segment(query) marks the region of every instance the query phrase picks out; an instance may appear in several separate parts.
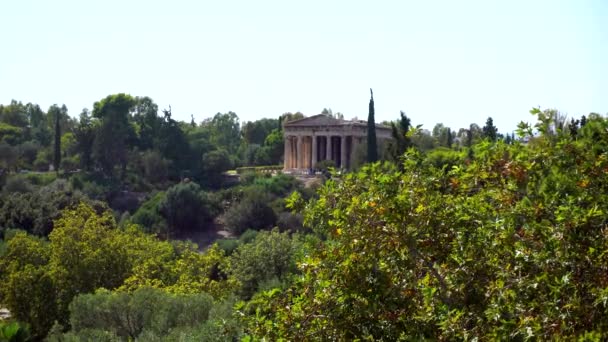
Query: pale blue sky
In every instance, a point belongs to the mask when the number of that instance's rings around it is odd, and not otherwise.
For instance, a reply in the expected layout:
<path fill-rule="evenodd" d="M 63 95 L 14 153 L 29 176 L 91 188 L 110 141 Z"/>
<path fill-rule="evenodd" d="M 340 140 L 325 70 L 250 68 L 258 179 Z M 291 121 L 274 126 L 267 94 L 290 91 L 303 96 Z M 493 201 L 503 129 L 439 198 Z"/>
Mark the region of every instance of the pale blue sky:
<path fill-rule="evenodd" d="M 235 111 L 243 121 L 298 111 L 312 116 L 327 107 L 351 117 L 367 118 L 370 86 L 374 89 L 377 121 L 396 119 L 403 109 L 414 122 L 430 129 L 439 121 L 456 130 L 473 122 L 482 125 L 490 115 L 501 132 L 511 131 L 520 120 L 531 121 L 530 107 L 556 108 L 572 117 L 594 112 L 608 113 L 608 0 L 536 1 L 262 1 L 49 1 L 17 0 L 0 3 L 0 39 L 0 103 L 8 103 L 12 99 L 40 104 L 45 109 L 53 103 L 65 103 L 73 116 L 109 94 L 123 92 L 136 96 L 150 96 L 162 109 L 172 105 L 174 117 L 189 121 L 192 113 L 198 122 L 218 112 Z"/>

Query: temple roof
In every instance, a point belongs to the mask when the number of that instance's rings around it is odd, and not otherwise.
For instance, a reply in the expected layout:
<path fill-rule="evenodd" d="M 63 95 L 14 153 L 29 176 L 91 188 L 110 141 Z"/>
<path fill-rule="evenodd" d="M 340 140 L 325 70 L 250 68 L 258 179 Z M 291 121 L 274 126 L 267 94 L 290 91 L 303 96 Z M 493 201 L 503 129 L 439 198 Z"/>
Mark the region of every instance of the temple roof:
<path fill-rule="evenodd" d="M 313 116 L 291 121 L 284 124 L 285 127 L 305 127 L 328 126 L 363 126 L 367 127 L 367 122 L 363 120 L 347 120 L 335 118 L 328 115 L 322 114 L 318 114 Z M 380 124 L 376 124 L 376 127 L 382 129 L 389 129 L 389 127 Z"/>

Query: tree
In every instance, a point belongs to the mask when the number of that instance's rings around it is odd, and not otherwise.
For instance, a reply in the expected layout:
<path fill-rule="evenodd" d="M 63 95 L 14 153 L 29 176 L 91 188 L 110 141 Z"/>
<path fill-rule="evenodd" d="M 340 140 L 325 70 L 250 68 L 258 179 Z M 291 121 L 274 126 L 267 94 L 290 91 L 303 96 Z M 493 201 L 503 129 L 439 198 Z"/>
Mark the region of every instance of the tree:
<path fill-rule="evenodd" d="M 88 110 L 86 108 L 81 112 L 79 121 L 74 131 L 74 135 L 76 142 L 75 150 L 80 154 L 80 160 L 82 167 L 86 170 L 91 170 L 92 166 L 92 156 L 95 139 L 95 127 L 91 120 Z"/>
<path fill-rule="evenodd" d="M 377 142 L 376 138 L 376 134 L 375 117 L 374 119 L 375 112 L 374 107 L 373 92 L 370 87 L 370 93 L 371 95 L 369 105 L 369 112 L 367 126 L 367 161 L 372 163 L 378 160 Z"/>
<path fill-rule="evenodd" d="M 241 135 L 238 115 L 232 111 L 227 113 L 218 113 L 210 120 L 205 121 L 202 125 L 209 127 L 211 135 L 211 143 L 215 145 L 218 148 L 225 148 L 231 155 L 235 154 L 240 144 Z"/>
<path fill-rule="evenodd" d="M 273 210 L 268 204 L 272 199 L 268 192 L 259 187 L 254 186 L 246 191 L 242 199 L 238 202 L 232 205 L 224 214 L 224 221 L 227 228 L 235 234 L 240 234 L 249 229 L 253 229 L 257 230 L 270 228 L 276 223 L 277 217 Z"/>
<path fill-rule="evenodd" d="M 421 340 L 507 339 L 571 340 L 583 336 L 597 341 L 608 332 L 606 265 L 608 237 L 605 233 L 608 181 L 606 153 L 608 149 L 607 119 L 594 116 L 580 129 L 576 141 L 568 134 L 556 136 L 540 132 L 528 145 L 483 141 L 473 147 L 477 151 L 475 159 L 455 161 L 457 167 L 447 170 L 437 169 L 423 154 L 409 150 L 402 172 L 391 165 L 368 165 L 359 172 L 342 177 L 339 182 L 326 182 L 318 199 L 305 203 L 295 194 L 288 202 L 292 207 L 304 210 L 305 223 L 326 240 L 297 262 L 301 273 L 287 289 L 263 292 L 243 307 L 250 332 L 260 338 L 295 340 L 318 335 L 331 340 Z"/>
<path fill-rule="evenodd" d="M 276 229 L 272 231 L 260 232 L 252 242 L 244 244 L 238 247 L 230 257 L 228 272 L 230 276 L 235 278 L 239 282 L 240 286 L 239 292 L 242 297 L 248 299 L 255 293 L 263 282 L 275 279 L 284 280 L 289 272 L 295 271 L 295 264 L 293 261 L 293 254 L 297 248 L 287 232 L 279 233 Z"/>
<path fill-rule="evenodd" d="M 202 174 L 201 178 L 204 182 L 204 184 L 210 187 L 220 187 L 223 181 L 223 173 L 231 168 L 232 164 L 228 152 L 224 149 L 220 149 L 205 153 L 202 157 Z"/>
<path fill-rule="evenodd" d="M 204 225 L 211 221 L 217 212 L 217 203 L 214 203 L 208 195 L 200 190 L 199 185 L 193 182 L 183 182 L 174 186 L 167 190 L 165 197 L 159 204 L 158 210 L 167 221 L 170 233 L 176 234 L 189 231 L 192 232 L 200 231 L 205 229 Z"/>
<path fill-rule="evenodd" d="M 483 132 L 483 137 L 488 139 L 494 143 L 497 139 L 497 129 L 494 125 L 493 122 L 493 118 L 489 117 L 488 118 L 485 125 L 482 130 Z"/>
<path fill-rule="evenodd" d="M 54 148 L 54 170 L 59 173 L 59 169 L 61 161 L 61 138 L 60 119 L 60 115 L 55 115 Z"/>
<path fill-rule="evenodd" d="M 390 152 L 392 160 L 398 160 L 408 148 L 412 146 L 412 142 L 410 136 L 408 135 L 411 128 L 412 128 L 410 119 L 409 119 L 402 110 L 400 113 L 400 119 L 397 124 L 391 121 L 391 132 L 393 139 Z"/>
<path fill-rule="evenodd" d="M 243 138 L 246 144 L 256 144 L 260 145 L 263 144 L 268 135 L 275 129 L 278 127 L 278 119 L 271 119 L 266 118 L 258 120 L 251 122 L 247 122 L 243 125 L 242 130 Z"/>
<path fill-rule="evenodd" d="M 100 124 L 95 135 L 95 139 L 93 149 L 93 156 L 96 162 L 107 175 L 113 175 L 115 166 L 121 166 L 124 175 L 127 163 L 127 154 L 129 146 L 133 144 L 135 133 L 130 123 L 130 112 L 136 102 L 132 96 L 121 93 L 120 94 L 110 95 L 98 102 L 95 102 L 92 116 L 100 120 Z"/>

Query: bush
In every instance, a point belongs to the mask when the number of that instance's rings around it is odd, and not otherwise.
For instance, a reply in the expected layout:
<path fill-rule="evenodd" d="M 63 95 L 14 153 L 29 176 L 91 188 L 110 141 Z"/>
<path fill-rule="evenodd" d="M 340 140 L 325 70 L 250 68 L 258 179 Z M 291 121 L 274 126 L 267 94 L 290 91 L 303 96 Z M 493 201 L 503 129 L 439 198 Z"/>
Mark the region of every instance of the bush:
<path fill-rule="evenodd" d="M 248 229 L 263 229 L 272 227 L 276 222 L 276 215 L 272 209 L 268 204 L 272 198 L 265 192 L 255 187 L 248 190 L 240 202 L 234 204 L 228 209 L 224 215 L 224 220 L 226 227 L 236 235 L 238 235 Z"/>
<path fill-rule="evenodd" d="M 80 162 L 79 158 L 77 156 L 73 156 L 71 157 L 66 157 L 61 160 L 60 169 L 64 172 L 71 172 L 75 171 L 79 168 Z"/>
<path fill-rule="evenodd" d="M 215 244 L 216 242 L 221 250 L 222 249 L 227 256 L 231 255 L 234 250 L 239 246 L 239 240 L 231 238 L 224 238 L 226 239 L 222 239 L 216 240 Z"/>
<path fill-rule="evenodd" d="M 49 234 L 53 227 L 53 220 L 59 217 L 61 210 L 74 206 L 83 201 L 88 203 L 95 204 L 79 192 L 73 190 L 71 186 L 64 180 L 57 180 L 51 184 L 43 187 L 35 191 L 27 193 L 17 193 L 12 196 L 8 196 L 0 208 L 0 227 L 22 229 L 32 234 L 45 236 Z"/>
<path fill-rule="evenodd" d="M 159 211 L 159 207 L 165 196 L 165 192 L 157 192 L 155 195 L 141 205 L 133 215 L 131 218 L 131 222 L 140 225 L 145 232 L 159 234 L 167 232 L 167 223 Z"/>
<path fill-rule="evenodd" d="M 248 298 L 254 294 L 260 284 L 265 281 L 269 281 L 274 278 L 281 279 L 296 268 L 292 258 L 295 248 L 296 247 L 287 233 L 280 233 L 276 230 L 271 231 L 260 232 L 252 242 L 239 246 L 230 258 L 230 266 L 228 270 L 229 275 L 238 280 L 241 286 L 239 290 L 240 295 L 244 298 Z"/>
<path fill-rule="evenodd" d="M 179 233 L 189 231 L 197 231 L 201 229 L 217 215 L 219 210 L 219 202 L 215 197 L 200 190 L 198 184 L 191 182 L 183 182 L 167 190 L 165 196 L 159 204 L 158 210 L 168 223 L 169 231 L 173 233 Z"/>
<path fill-rule="evenodd" d="M 239 238 L 239 242 L 242 244 L 248 243 L 254 240 L 258 233 L 259 233 L 257 230 L 247 229 Z"/>
<path fill-rule="evenodd" d="M 303 218 L 301 214 L 294 213 L 288 212 L 281 212 L 278 216 L 277 223 L 277 227 L 282 231 L 286 231 L 294 233 L 303 231 Z"/>
<path fill-rule="evenodd" d="M 6 193 L 28 193 L 32 191 L 32 187 L 30 183 L 23 177 L 19 176 L 14 176 L 8 178 L 4 186 L 3 191 Z"/>
<path fill-rule="evenodd" d="M 74 334 L 89 329 L 106 331 L 114 334 L 124 339 L 137 339 L 145 330 L 159 336 L 165 336 L 173 329 L 177 327 L 195 327 L 206 321 L 209 317 L 209 313 L 213 304 L 213 298 L 206 293 L 187 295 L 171 295 L 162 290 L 146 287 L 142 287 L 131 293 L 121 292 L 112 292 L 102 289 L 93 294 L 78 295 L 70 305 L 70 320 Z"/>
<path fill-rule="evenodd" d="M 454 166 L 458 165 L 464 161 L 464 153 L 460 152 L 443 147 L 439 147 L 427 153 L 425 163 L 433 166 L 439 169 L 445 168 L 446 172 L 450 170 Z"/>

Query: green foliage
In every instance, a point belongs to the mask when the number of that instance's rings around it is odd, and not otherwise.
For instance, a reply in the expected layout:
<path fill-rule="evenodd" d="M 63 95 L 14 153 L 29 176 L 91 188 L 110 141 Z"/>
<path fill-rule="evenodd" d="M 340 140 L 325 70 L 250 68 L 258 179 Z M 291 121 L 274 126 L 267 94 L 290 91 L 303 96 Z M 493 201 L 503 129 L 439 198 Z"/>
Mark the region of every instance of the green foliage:
<path fill-rule="evenodd" d="M 158 192 L 148 200 L 141 205 L 133 215 L 131 218 L 131 222 L 139 225 L 145 232 L 150 233 L 161 234 L 167 232 L 167 222 L 162 216 L 159 211 L 160 203 L 165 199 L 165 192 Z"/>
<path fill-rule="evenodd" d="M 262 283 L 270 280 L 274 278 L 283 279 L 296 268 L 292 258 L 297 245 L 297 240 L 293 241 L 287 233 L 279 233 L 277 229 L 272 231 L 264 231 L 257 234 L 254 240 L 238 247 L 230 257 L 230 264 L 227 270 L 228 274 L 239 282 L 240 286 L 238 291 L 241 296 L 245 298 L 251 297 Z"/>
<path fill-rule="evenodd" d="M 331 340 L 377 339 L 392 340 L 502 340 L 595 338 L 608 334 L 606 264 L 608 240 L 605 230 L 607 212 L 608 152 L 607 119 L 595 116 L 578 133 L 575 141 L 570 134 L 542 134 L 527 145 L 487 141 L 474 146 L 474 158 L 464 162 L 460 159 L 449 169 L 439 169 L 419 153 L 411 151 L 405 156 L 402 172 L 392 166 L 375 164 L 335 181 L 328 181 L 320 191 L 320 198 L 306 204 L 305 223 L 327 240 L 310 245 L 297 264 L 302 275 L 285 291 L 272 290 L 256 295 L 250 303 L 239 307 L 251 332 L 259 338 L 293 340 L 316 336 Z M 542 129 L 555 124 L 545 116 L 541 118 Z M 292 207 L 298 208 L 303 201 L 296 198 L 289 201 Z"/>
<path fill-rule="evenodd" d="M 335 169 L 336 168 L 336 164 L 335 161 L 331 160 L 322 160 L 324 161 L 320 161 L 315 164 L 315 169 L 325 173 L 329 172 L 331 169 Z"/>
<path fill-rule="evenodd" d="M 402 110 L 400 113 L 400 119 L 396 125 L 393 121 L 391 124 L 391 134 L 393 139 L 390 143 L 389 147 L 390 159 L 396 161 L 404 154 L 407 149 L 413 145 L 411 138 L 408 134 L 412 128 L 411 121 Z"/>
<path fill-rule="evenodd" d="M 121 94 L 110 95 L 98 102 L 94 102 L 93 117 L 99 120 L 99 126 L 97 127 L 93 146 L 93 158 L 106 174 L 112 175 L 114 171 L 114 167 L 118 165 L 124 170 L 127 163 L 127 151 L 132 141 L 135 134 L 134 130 L 129 121 L 130 113 L 136 101 L 131 95 Z"/>
<path fill-rule="evenodd" d="M 55 171 L 59 171 L 60 166 L 61 162 L 61 131 L 60 120 L 61 116 L 60 109 L 56 106 L 52 106 L 49 112 L 52 110 L 56 110 L 55 117 L 54 141 L 54 156 L 53 163 Z M 66 114 L 67 114 L 67 109 L 65 110 Z M 62 107 L 65 108 L 65 106 Z"/>
<path fill-rule="evenodd" d="M 6 322 L 0 321 L 0 341 L 7 342 L 24 342 L 30 340 L 30 336 L 29 329 L 25 326 L 24 326 L 17 322 Z"/>
<path fill-rule="evenodd" d="M 129 293 L 119 291 L 113 292 L 103 289 L 97 291 L 93 294 L 78 295 L 70 305 L 70 320 L 72 331 L 76 334 L 82 330 L 91 329 L 107 331 L 123 339 L 136 339 L 145 331 L 161 336 L 168 334 L 170 330 L 179 327 L 193 327 L 206 321 L 213 303 L 213 298 L 206 294 L 186 294 L 174 295 L 158 289 L 143 287 Z"/>
<path fill-rule="evenodd" d="M 276 222 L 276 214 L 269 205 L 271 199 L 270 195 L 259 187 L 254 186 L 247 189 L 242 199 L 238 202 L 232 205 L 225 213 L 223 217 L 226 227 L 234 233 L 238 235 L 248 229 L 254 229 L 258 230 L 272 227 Z"/>
<path fill-rule="evenodd" d="M 22 139 L 22 133 L 23 129 L 22 128 L 11 125 L 4 122 L 0 122 L 0 142 L 5 143 L 11 145 L 15 145 L 19 143 Z"/>
<path fill-rule="evenodd" d="M 444 169 L 449 172 L 452 168 L 452 167 L 460 165 L 464 160 L 465 155 L 461 152 L 452 150 L 444 147 L 440 147 L 427 152 L 426 157 L 424 163 L 432 166 L 438 169 Z"/>
<path fill-rule="evenodd" d="M 188 231 L 194 231 L 205 230 L 204 226 L 214 218 L 218 212 L 219 203 L 210 195 L 200 190 L 198 184 L 191 182 L 183 182 L 174 186 L 167 190 L 164 198 L 159 204 L 158 211 L 166 220 L 171 233 L 176 233 Z"/>
<path fill-rule="evenodd" d="M 74 191 L 70 185 L 63 180 L 57 180 L 50 184 L 39 188 L 30 192 L 20 193 L 14 193 L 6 198 L 1 204 L 0 211 L 0 229 L 13 228 L 17 228 L 25 230 L 32 234 L 44 236 L 48 235 L 53 227 L 53 220 L 59 217 L 61 210 L 74 206 L 82 201 L 88 201 L 81 193 Z"/>
<path fill-rule="evenodd" d="M 223 172 L 229 170 L 232 166 L 228 152 L 222 149 L 220 150 L 215 150 L 204 154 L 202 158 L 202 174 L 201 178 L 207 186 L 216 188 L 220 186 L 223 180 L 222 177 Z"/>
<path fill-rule="evenodd" d="M 374 106 L 373 93 L 371 89 L 370 90 L 371 95 L 369 105 L 369 111 L 367 125 L 367 162 L 374 162 L 378 160 L 378 152 L 376 135 L 375 112 Z"/>
<path fill-rule="evenodd" d="M 485 125 L 482 130 L 483 132 L 483 137 L 488 139 L 494 143 L 497 139 L 498 135 L 497 134 L 497 129 L 494 125 L 493 123 L 493 119 L 489 116 L 488 118 Z"/>

